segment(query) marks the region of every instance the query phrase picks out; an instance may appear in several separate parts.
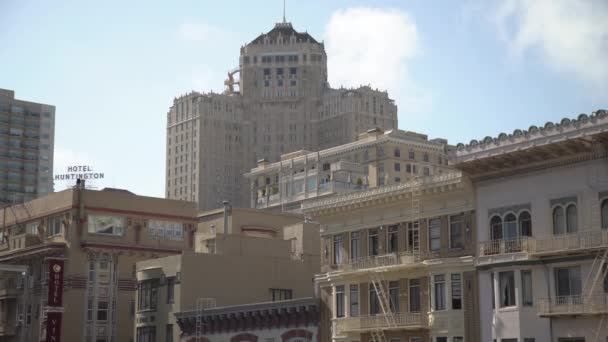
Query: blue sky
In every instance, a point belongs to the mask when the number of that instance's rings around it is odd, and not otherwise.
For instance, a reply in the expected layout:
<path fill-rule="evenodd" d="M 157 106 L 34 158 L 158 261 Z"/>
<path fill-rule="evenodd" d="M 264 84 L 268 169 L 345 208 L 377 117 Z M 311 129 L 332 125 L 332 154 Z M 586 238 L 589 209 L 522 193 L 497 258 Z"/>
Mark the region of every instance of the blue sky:
<path fill-rule="evenodd" d="M 287 0 L 287 18 L 297 30 L 307 31 L 326 44 L 329 61 L 329 79 L 332 86 L 367 84 L 387 90 L 399 107 L 399 125 L 401 129 L 423 132 L 432 137 L 443 137 L 455 144 L 545 123 L 608 107 L 608 2 L 601 0 L 579 1 L 559 0 L 519 1 L 413 1 Z M 238 65 L 239 48 L 281 20 L 283 2 L 279 0 L 245 1 L 49 1 L 3 0 L 0 4 L 0 88 L 14 89 L 18 98 L 56 105 L 55 173 L 62 172 L 67 164 L 87 163 L 106 173 L 106 180 L 95 185 L 126 188 L 143 195 L 164 196 L 165 129 L 166 113 L 174 97 L 190 91 L 222 91 L 226 71 Z M 56 184 L 57 191 L 65 184 Z"/>

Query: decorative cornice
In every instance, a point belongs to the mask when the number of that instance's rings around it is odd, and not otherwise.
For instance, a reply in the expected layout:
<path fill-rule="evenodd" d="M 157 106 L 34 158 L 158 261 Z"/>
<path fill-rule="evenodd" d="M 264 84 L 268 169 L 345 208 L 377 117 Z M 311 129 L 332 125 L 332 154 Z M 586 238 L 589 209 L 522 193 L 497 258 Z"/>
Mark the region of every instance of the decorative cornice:
<path fill-rule="evenodd" d="M 415 190 L 423 191 L 435 188 L 440 188 L 449 185 L 455 185 L 463 182 L 463 177 L 461 171 L 452 171 L 446 173 L 414 179 L 407 182 L 398 184 L 378 187 L 363 191 L 334 196 L 330 198 L 303 202 L 302 206 L 305 213 L 311 213 L 323 210 L 347 206 L 353 204 L 357 204 L 361 205 L 366 202 L 382 199 L 401 194 L 409 193 Z"/>
<path fill-rule="evenodd" d="M 329 158 L 364 149 L 373 147 L 391 142 L 421 149 L 425 149 L 432 152 L 444 153 L 444 144 L 439 142 L 426 140 L 406 135 L 408 132 L 397 130 L 389 130 L 378 136 L 374 136 L 353 142 L 319 151 L 307 153 L 302 155 L 273 163 L 263 168 L 258 167 L 251 169 L 251 171 L 244 176 L 249 177 L 261 174 L 265 174 L 269 171 L 278 171 L 284 166 L 288 166 L 292 164 L 303 164 L 307 161 L 318 161 L 325 158 Z M 385 151 L 385 157 L 389 159 L 392 155 L 391 151 Z M 407 151 L 402 151 L 402 153 L 407 153 Z M 372 161 L 371 158 L 368 162 Z"/>
<path fill-rule="evenodd" d="M 502 133 L 494 138 L 488 136 L 481 140 L 473 140 L 467 145 L 460 143 L 451 154 L 453 164 L 458 164 L 478 159 L 540 146 L 571 139 L 583 137 L 600 133 L 608 132 L 608 111 L 604 110 L 598 110 L 590 115 L 585 114 L 581 114 L 575 119 L 564 118 L 559 123 L 547 122 L 543 127 L 530 126 L 528 130 L 523 130 L 517 129 L 511 134 Z"/>

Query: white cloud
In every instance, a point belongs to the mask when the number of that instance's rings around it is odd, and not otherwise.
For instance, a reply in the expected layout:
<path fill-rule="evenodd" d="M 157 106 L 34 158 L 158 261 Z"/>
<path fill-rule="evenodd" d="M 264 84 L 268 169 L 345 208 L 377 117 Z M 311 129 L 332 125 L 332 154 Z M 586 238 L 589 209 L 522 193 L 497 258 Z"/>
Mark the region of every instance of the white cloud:
<path fill-rule="evenodd" d="M 190 41 L 205 41 L 211 39 L 217 39 L 219 35 L 223 35 L 224 31 L 220 28 L 209 24 L 203 23 L 182 23 L 178 28 L 178 33 L 179 37 L 183 40 Z"/>
<path fill-rule="evenodd" d="M 506 0 L 501 4 L 496 12 L 495 20 L 501 37 L 507 42 L 513 55 L 518 57 L 530 50 L 538 53 L 549 67 L 558 72 L 573 75 L 587 85 L 606 89 L 606 80 L 608 76 L 608 3 L 604 0 L 574 1 L 570 0 Z"/>
<path fill-rule="evenodd" d="M 431 96 L 412 81 L 408 74 L 408 62 L 421 53 L 418 30 L 414 22 L 406 12 L 395 9 L 384 9 L 359 7 L 334 11 L 325 29 L 324 35 L 326 51 L 328 55 L 328 69 L 330 83 L 334 86 L 356 87 L 363 84 L 369 84 L 373 87 L 388 91 L 390 96 L 396 99 L 400 113 L 409 112 L 418 112 L 428 110 L 431 103 Z"/>

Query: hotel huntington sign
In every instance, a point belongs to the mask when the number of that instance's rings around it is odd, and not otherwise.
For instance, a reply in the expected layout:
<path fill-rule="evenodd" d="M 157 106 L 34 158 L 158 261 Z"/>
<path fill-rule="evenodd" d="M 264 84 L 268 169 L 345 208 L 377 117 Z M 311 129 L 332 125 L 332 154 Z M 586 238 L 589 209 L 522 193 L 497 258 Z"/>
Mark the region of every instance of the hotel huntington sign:
<path fill-rule="evenodd" d="M 60 259 L 48 259 L 49 269 L 48 296 L 48 300 L 47 304 L 48 308 L 46 326 L 46 342 L 56 342 L 61 341 L 61 336 L 62 314 L 63 309 L 62 305 L 64 273 L 64 261 Z"/>
<path fill-rule="evenodd" d="M 63 181 L 67 180 L 68 181 L 80 179 L 86 179 L 84 180 L 95 179 L 104 179 L 104 172 L 94 172 L 90 165 L 74 165 L 67 167 L 66 173 L 54 174 L 54 181 Z"/>

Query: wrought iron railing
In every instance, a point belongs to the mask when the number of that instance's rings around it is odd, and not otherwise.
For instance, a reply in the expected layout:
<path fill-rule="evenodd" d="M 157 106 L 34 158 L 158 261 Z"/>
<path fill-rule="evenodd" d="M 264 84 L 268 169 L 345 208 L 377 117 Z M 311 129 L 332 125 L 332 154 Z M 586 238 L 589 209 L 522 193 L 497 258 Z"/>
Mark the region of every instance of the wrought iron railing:
<path fill-rule="evenodd" d="M 335 269 L 339 271 L 352 271 L 382 267 L 401 265 L 413 264 L 420 261 L 420 254 L 417 252 L 402 252 L 400 253 L 392 253 L 380 255 L 363 257 L 352 259 L 343 260 L 343 261 L 335 265 Z"/>

